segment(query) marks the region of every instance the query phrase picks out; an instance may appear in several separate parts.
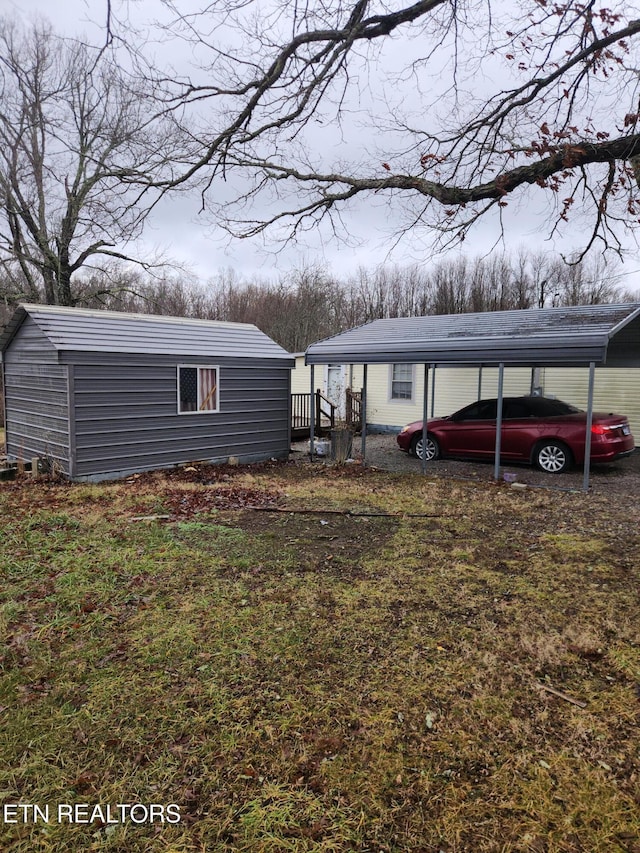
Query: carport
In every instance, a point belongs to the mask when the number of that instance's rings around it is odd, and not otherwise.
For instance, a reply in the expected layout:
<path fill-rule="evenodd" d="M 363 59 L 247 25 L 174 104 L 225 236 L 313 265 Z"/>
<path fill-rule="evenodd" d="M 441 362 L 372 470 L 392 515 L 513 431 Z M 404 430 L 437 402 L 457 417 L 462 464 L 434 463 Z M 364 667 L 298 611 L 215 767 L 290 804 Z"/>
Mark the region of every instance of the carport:
<path fill-rule="evenodd" d="M 312 344 L 305 353 L 305 363 L 311 366 L 311 395 L 315 387 L 314 366 L 329 364 L 363 364 L 362 412 L 362 455 L 366 463 L 367 414 L 367 364 L 424 364 L 424 421 L 423 442 L 426 443 L 428 408 L 428 375 L 439 366 L 498 367 L 498 396 L 494 472 L 494 479 L 499 479 L 502 426 L 503 377 L 505 367 L 583 367 L 589 371 L 583 490 L 589 489 L 591 438 L 595 373 L 595 367 L 640 367 L 640 303 L 616 305 L 601 305 L 403 318 L 380 319 Z M 315 423 L 311 419 L 311 453 L 314 447 Z M 427 470 L 426 459 L 423 459 L 423 472 Z"/>

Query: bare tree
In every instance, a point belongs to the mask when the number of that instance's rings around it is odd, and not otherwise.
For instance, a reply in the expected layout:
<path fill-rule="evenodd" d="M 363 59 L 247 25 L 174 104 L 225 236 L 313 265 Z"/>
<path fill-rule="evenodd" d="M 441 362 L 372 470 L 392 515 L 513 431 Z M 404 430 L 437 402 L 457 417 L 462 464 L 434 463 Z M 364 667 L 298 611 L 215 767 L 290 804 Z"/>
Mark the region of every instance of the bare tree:
<path fill-rule="evenodd" d="M 640 220 L 639 60 L 640 8 L 636 0 L 556 0 L 417 0 L 406 5 L 375 0 L 259 3 L 255 0 L 231 1 L 203 5 L 201 13 L 182 14 L 176 1 L 164 0 L 173 17 L 165 37 L 185 40 L 204 59 L 200 71 L 181 79 L 169 73 L 164 81 L 167 109 L 190 107 L 207 115 L 199 134 L 200 150 L 181 174 L 165 183 L 166 188 L 201 177 L 204 201 L 233 234 L 248 236 L 281 226 L 288 238 L 326 218 L 341 237 L 345 235 L 340 213 L 355 197 L 389 198 L 399 230 L 436 229 L 445 242 L 464 239 L 471 225 L 491 211 L 503 218 L 531 190 L 549 201 L 549 231 L 558 233 L 579 209 L 591 218 L 582 246 L 621 249 L 619 226 L 635 228 Z M 252 183 L 239 185 L 233 208 L 227 197 L 237 172 Z M 222 204 L 211 189 L 223 179 L 230 181 Z"/>
<path fill-rule="evenodd" d="M 11 302 L 20 298 L 72 306 L 80 299 L 72 284 L 74 274 L 86 266 L 114 259 L 131 260 L 126 248 L 138 237 L 154 199 L 150 193 L 143 199 L 131 183 L 152 172 L 157 177 L 169 161 L 175 138 L 168 120 L 158 121 L 149 88 L 142 89 L 118 64 L 108 48 L 93 49 L 80 42 L 58 38 L 48 24 L 40 23 L 25 31 L 7 19 L 0 19 L 0 261 Z"/>

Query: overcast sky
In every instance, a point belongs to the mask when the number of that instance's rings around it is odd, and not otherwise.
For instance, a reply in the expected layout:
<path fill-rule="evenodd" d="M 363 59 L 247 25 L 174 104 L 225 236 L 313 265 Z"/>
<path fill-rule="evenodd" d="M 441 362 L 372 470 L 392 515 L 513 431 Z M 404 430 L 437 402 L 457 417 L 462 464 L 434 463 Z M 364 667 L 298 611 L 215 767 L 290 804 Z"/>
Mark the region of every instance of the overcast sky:
<path fill-rule="evenodd" d="M 190 268 L 204 280 L 221 269 L 233 268 L 242 276 L 277 276 L 303 264 L 324 264 L 338 277 L 343 277 L 363 266 L 370 268 L 384 262 L 400 264 L 429 263 L 431 253 L 424 243 L 405 236 L 395 247 L 391 234 L 395 225 L 393 211 L 371 196 L 363 197 L 344 214 L 345 229 L 351 236 L 350 244 L 335 239 L 317 229 L 311 234 L 304 234 L 299 243 L 278 247 L 271 246 L 265 237 L 252 240 L 233 240 L 207 218 L 199 214 L 199 197 L 195 194 L 191 197 L 168 198 L 158 206 L 147 225 L 144 238 L 147 247 L 156 247 Z M 512 206 L 508 213 L 505 244 L 500 241 L 500 229 L 496 217 L 487 216 L 473 229 L 464 245 L 464 253 L 471 255 L 483 255 L 491 251 L 515 250 L 522 245 L 534 250 L 567 251 L 566 241 L 554 244 L 547 239 L 549 231 L 543 197 L 534 193 Z M 0 0 L 0 8 L 5 13 L 16 12 L 27 21 L 39 13 L 50 19 L 57 30 L 76 34 L 83 32 L 99 41 L 106 14 L 106 0 L 64 0 L 53 7 L 50 0 Z M 622 286 L 640 291 L 640 252 L 629 256 L 621 270 L 623 275 L 619 282 Z M 129 6 L 140 20 L 160 14 L 161 6 L 158 0 L 138 0 Z M 461 250 L 450 250 L 448 257 L 454 256 Z"/>

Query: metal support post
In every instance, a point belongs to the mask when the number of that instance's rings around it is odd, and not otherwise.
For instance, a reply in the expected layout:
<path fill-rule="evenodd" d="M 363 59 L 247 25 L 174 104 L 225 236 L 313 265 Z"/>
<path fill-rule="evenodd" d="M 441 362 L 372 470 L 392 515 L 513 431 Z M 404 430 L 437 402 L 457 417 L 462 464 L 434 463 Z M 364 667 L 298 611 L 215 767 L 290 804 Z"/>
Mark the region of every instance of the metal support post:
<path fill-rule="evenodd" d="M 427 420 L 428 416 L 428 375 L 429 367 L 425 362 L 424 367 L 424 383 L 423 388 L 424 392 L 423 407 L 423 419 L 422 442 L 423 451 L 422 458 L 422 470 L 423 474 L 426 473 L 427 467 L 426 452 L 427 454 L 427 444 L 428 424 Z"/>
<path fill-rule="evenodd" d="M 588 396 L 586 426 L 585 439 L 585 451 L 583 481 L 583 489 L 585 492 L 589 490 L 590 470 L 591 443 L 592 437 L 593 409 L 594 388 L 595 380 L 595 363 L 591 362 L 589 368 L 589 375 Z"/>
<path fill-rule="evenodd" d="M 361 408 L 362 418 L 361 445 L 361 452 L 363 465 L 366 464 L 366 443 L 367 421 L 367 372 L 368 364 L 363 364 L 363 385 L 361 394 L 362 398 Z"/>
<path fill-rule="evenodd" d="M 498 393 L 496 419 L 495 459 L 494 464 L 494 480 L 499 480 L 501 447 L 502 427 L 503 382 L 504 378 L 504 363 L 499 363 L 498 388 Z"/>
<path fill-rule="evenodd" d="M 314 373 L 314 367 L 313 363 L 310 367 L 310 395 L 309 399 L 310 415 L 310 458 L 312 462 L 314 458 L 315 442 L 315 397 L 314 386 L 315 382 Z"/>

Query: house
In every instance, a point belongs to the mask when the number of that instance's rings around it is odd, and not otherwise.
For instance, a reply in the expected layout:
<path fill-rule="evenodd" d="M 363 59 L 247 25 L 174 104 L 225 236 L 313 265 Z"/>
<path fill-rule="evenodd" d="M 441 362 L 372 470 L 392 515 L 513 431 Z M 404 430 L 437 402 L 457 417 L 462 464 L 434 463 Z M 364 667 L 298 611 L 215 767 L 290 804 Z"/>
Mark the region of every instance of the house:
<path fill-rule="evenodd" d="M 368 378 L 367 411 L 368 431 L 374 433 L 396 433 L 407 423 L 423 419 L 423 385 L 422 366 L 413 364 L 369 365 Z M 440 417 L 449 414 L 481 397 L 497 397 L 498 369 L 493 367 L 438 367 L 429 370 L 428 392 L 429 396 L 428 409 L 430 417 Z M 588 376 L 584 368 L 566 368 L 550 367 L 538 368 L 534 374 L 530 368 L 508 367 L 504 374 L 504 394 L 512 396 L 526 395 L 534 391 L 550 397 L 556 397 L 584 409 L 588 392 Z M 627 415 L 635 435 L 640 437 L 640 368 L 597 368 L 595 372 L 594 406 L 597 411 L 612 411 Z M 362 364 L 336 366 L 344 377 L 340 398 L 333 397 L 327 382 L 327 370 L 316 369 L 316 385 L 340 409 L 344 407 L 344 388 L 360 391 L 363 385 Z M 304 355 L 297 356 L 292 374 L 292 390 L 310 393 L 310 367 L 304 365 Z"/>
<path fill-rule="evenodd" d="M 290 445 L 290 376 L 294 358 L 253 325 L 27 304 L 20 305 L 0 338 L 3 363 L 7 454 L 10 460 L 37 456 L 49 458 L 69 478 L 98 480 L 195 461 L 226 462 L 232 457 L 241 463 L 288 456 Z"/>
<path fill-rule="evenodd" d="M 335 414 L 338 419 L 344 419 L 346 414 L 346 389 L 360 390 L 362 383 L 362 372 L 359 365 L 331 365 L 323 365 L 321 370 L 316 371 L 315 378 L 315 390 L 320 390 L 323 395 L 333 402 L 336 408 Z M 292 394 L 310 394 L 310 368 L 305 365 L 305 352 L 292 354 L 295 360 L 295 366 L 292 372 Z"/>

